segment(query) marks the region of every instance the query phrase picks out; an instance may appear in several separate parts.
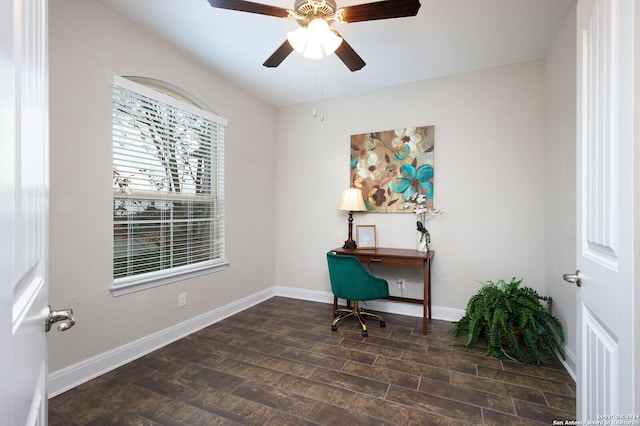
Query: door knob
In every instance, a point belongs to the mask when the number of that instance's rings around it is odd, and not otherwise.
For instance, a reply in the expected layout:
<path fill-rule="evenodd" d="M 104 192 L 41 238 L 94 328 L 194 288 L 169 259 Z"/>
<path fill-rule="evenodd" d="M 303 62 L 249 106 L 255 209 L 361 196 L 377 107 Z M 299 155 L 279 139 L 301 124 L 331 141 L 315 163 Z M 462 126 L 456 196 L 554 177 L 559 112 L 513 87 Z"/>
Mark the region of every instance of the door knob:
<path fill-rule="evenodd" d="M 581 285 L 581 280 L 582 276 L 580 270 L 575 270 L 577 271 L 573 274 L 563 274 L 563 279 L 567 282 L 576 284 L 576 286 L 580 287 Z"/>
<path fill-rule="evenodd" d="M 58 311 L 53 311 L 49 304 L 47 317 L 45 321 L 46 332 L 50 331 L 52 324 L 59 322 L 58 327 L 57 327 L 59 331 L 65 331 L 72 327 L 75 323 L 75 319 L 73 315 L 73 309 L 66 309 Z"/>

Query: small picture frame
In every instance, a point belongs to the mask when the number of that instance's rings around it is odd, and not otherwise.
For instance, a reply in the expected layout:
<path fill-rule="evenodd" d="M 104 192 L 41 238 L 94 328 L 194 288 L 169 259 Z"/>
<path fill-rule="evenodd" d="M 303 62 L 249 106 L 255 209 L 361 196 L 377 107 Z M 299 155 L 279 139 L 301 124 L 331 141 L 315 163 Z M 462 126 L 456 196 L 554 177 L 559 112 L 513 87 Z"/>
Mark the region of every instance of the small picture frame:
<path fill-rule="evenodd" d="M 377 248 L 376 229 L 376 225 L 357 225 L 356 232 L 356 240 L 357 248 L 362 249 L 373 249 Z"/>

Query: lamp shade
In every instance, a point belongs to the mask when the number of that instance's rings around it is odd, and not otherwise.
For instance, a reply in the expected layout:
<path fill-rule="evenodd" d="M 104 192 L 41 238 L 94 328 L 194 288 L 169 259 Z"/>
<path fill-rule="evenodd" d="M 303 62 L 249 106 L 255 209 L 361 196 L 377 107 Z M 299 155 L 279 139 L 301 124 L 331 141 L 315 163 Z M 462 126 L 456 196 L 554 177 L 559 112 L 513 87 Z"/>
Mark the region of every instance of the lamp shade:
<path fill-rule="evenodd" d="M 367 210 L 363 199 L 362 192 L 359 188 L 348 188 L 343 190 L 342 194 L 341 199 L 338 206 L 338 210 L 349 211 L 365 211 Z"/>

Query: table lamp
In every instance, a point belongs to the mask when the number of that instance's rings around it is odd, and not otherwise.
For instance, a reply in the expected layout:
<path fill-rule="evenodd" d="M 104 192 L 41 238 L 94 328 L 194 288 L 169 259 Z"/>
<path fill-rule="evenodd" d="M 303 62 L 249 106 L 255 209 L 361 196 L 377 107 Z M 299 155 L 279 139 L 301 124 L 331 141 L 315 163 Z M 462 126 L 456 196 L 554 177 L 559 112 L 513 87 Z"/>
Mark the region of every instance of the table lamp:
<path fill-rule="evenodd" d="M 343 190 L 341 199 L 338 206 L 338 210 L 348 211 L 348 238 L 345 242 L 343 248 L 346 249 L 356 249 L 357 247 L 356 242 L 352 239 L 353 221 L 352 213 L 356 211 L 365 211 L 367 210 L 364 202 L 361 190 L 357 188 L 349 188 Z"/>

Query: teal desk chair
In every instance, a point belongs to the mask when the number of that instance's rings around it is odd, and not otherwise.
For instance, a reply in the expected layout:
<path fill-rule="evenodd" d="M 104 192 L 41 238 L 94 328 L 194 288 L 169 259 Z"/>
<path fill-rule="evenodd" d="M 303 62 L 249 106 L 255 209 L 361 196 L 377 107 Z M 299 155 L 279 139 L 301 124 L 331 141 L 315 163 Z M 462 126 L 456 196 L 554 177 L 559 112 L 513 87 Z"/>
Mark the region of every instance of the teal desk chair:
<path fill-rule="evenodd" d="M 332 324 L 332 330 L 336 332 L 338 323 L 342 320 L 352 316 L 358 319 L 362 329 L 362 337 L 368 337 L 367 328 L 364 317 L 372 317 L 378 319 L 382 328 L 386 325 L 384 319 L 379 315 L 367 312 L 359 307 L 359 301 L 379 299 L 389 296 L 388 282 L 384 279 L 371 275 L 363 266 L 357 257 L 353 256 L 339 255 L 328 251 L 327 258 L 332 291 L 336 297 L 349 301 L 353 301 L 353 308 L 342 308 L 338 309 Z"/>

